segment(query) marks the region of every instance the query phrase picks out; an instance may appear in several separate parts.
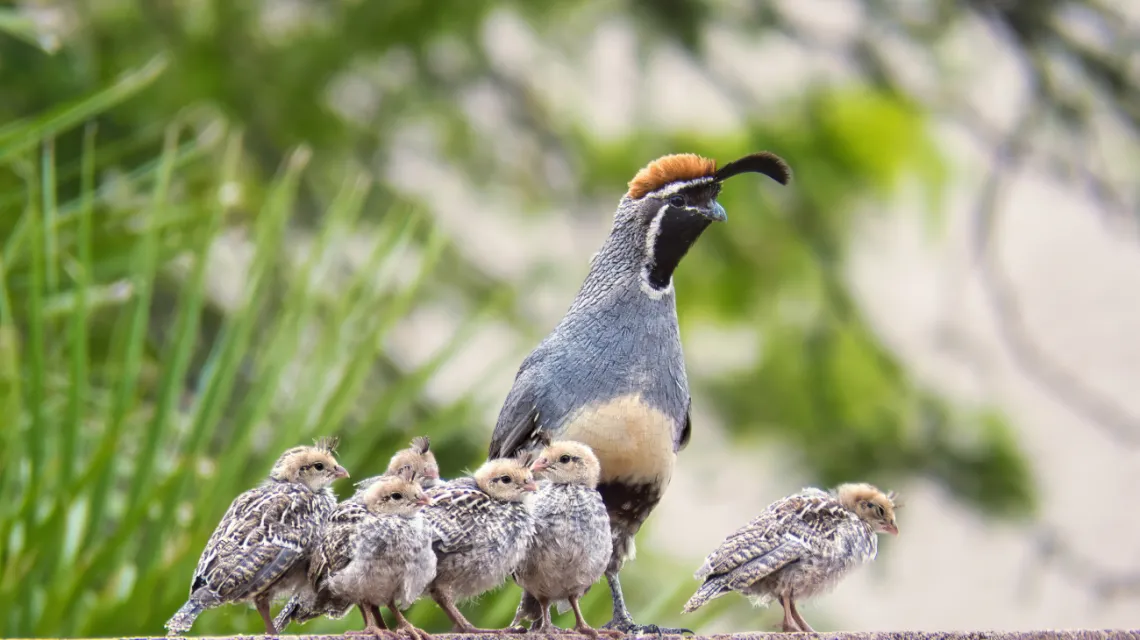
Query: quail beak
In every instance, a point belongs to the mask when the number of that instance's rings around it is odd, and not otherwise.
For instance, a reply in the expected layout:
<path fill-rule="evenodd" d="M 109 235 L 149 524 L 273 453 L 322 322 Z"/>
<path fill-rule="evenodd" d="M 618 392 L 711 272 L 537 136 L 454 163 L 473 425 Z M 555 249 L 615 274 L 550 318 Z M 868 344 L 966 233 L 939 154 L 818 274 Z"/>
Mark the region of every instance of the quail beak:
<path fill-rule="evenodd" d="M 723 206 L 717 201 L 713 200 L 707 210 L 706 209 L 703 213 L 705 217 L 712 221 L 719 222 L 723 222 L 727 221 L 727 213 Z"/>
<path fill-rule="evenodd" d="M 536 473 L 548 469 L 550 466 L 549 461 L 544 457 L 540 457 L 532 464 L 531 470 Z"/>
<path fill-rule="evenodd" d="M 529 480 L 523 484 L 523 490 L 529 492 L 533 492 L 537 491 L 537 484 L 533 480 Z"/>
<path fill-rule="evenodd" d="M 889 523 L 883 526 L 884 532 L 885 532 L 891 535 L 896 536 L 900 533 L 895 523 Z"/>
<path fill-rule="evenodd" d="M 429 506 L 432 504 L 432 500 L 428 495 L 423 495 L 416 500 L 416 504 L 420 506 Z"/>
<path fill-rule="evenodd" d="M 346 478 L 350 477 L 349 472 L 343 467 L 338 465 L 334 472 L 334 478 Z"/>

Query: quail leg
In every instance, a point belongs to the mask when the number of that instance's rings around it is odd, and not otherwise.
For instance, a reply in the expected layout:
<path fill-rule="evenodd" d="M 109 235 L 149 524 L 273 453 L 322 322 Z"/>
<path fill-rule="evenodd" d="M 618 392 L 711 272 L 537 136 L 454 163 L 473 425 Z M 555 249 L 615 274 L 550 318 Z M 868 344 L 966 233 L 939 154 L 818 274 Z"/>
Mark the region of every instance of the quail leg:
<path fill-rule="evenodd" d="M 450 594 L 440 589 L 433 587 L 431 590 L 431 595 L 433 599 L 444 611 L 453 624 L 453 631 L 456 633 L 465 633 L 469 634 L 484 633 L 500 633 L 500 630 L 484 629 L 476 627 L 469 622 L 458 609 L 455 605 Z"/>
<path fill-rule="evenodd" d="M 384 623 L 382 617 L 378 616 L 378 608 L 374 606 L 362 603 L 358 603 L 358 607 L 362 613 L 365 623 L 365 628 L 362 630 L 353 630 L 345 632 L 345 636 L 374 636 L 380 638 L 389 638 L 395 635 L 383 627 Z"/>
<path fill-rule="evenodd" d="M 512 621 L 505 631 L 511 633 L 527 633 L 527 627 L 523 625 L 523 621 L 529 621 L 533 624 L 537 616 L 538 602 L 530 593 L 524 591 L 521 598 L 514 617 Z"/>
<path fill-rule="evenodd" d="M 642 625 L 634 622 L 626 606 L 617 571 L 606 570 L 606 578 L 611 590 L 613 605 L 613 618 L 601 628 L 605 629 L 614 630 L 633 635 L 650 634 L 662 635 L 667 634 L 673 635 L 688 634 L 693 634 L 692 629 L 660 627 L 654 624 Z"/>
<path fill-rule="evenodd" d="M 789 597 L 791 612 L 798 626 L 800 631 L 814 633 L 815 631 L 803 618 L 796 607 L 794 598 Z"/>
<path fill-rule="evenodd" d="M 610 637 L 619 637 L 625 635 L 620 631 L 609 629 L 597 630 L 590 626 L 586 621 L 581 611 L 579 601 L 580 596 L 573 596 L 568 599 L 575 616 L 576 622 L 575 627 L 564 632 L 573 632 L 593 638 L 598 638 L 600 634 L 604 634 Z"/>
<path fill-rule="evenodd" d="M 783 607 L 784 615 L 782 623 L 782 632 L 798 632 L 800 629 L 794 615 L 792 601 L 790 597 L 779 596 L 779 601 Z"/>
<path fill-rule="evenodd" d="M 274 624 L 274 621 L 271 615 L 270 603 L 268 598 L 264 596 L 258 596 L 255 600 L 255 605 L 264 622 L 266 629 L 266 635 L 273 636 L 277 635 L 277 630 Z"/>
<path fill-rule="evenodd" d="M 367 605 L 370 610 L 373 620 L 375 621 L 375 625 L 381 629 L 387 629 L 387 626 L 378 607 L 374 605 Z M 365 607 L 358 607 L 358 609 L 361 613 L 365 627 L 369 626 L 369 618 L 365 611 Z"/>
<path fill-rule="evenodd" d="M 550 604 L 548 600 L 540 599 L 536 599 L 539 609 L 539 617 L 533 623 L 530 630 L 531 633 L 544 633 L 548 634 L 557 631 L 552 622 L 550 614 Z"/>
<path fill-rule="evenodd" d="M 387 604 L 388 609 L 391 611 L 396 619 L 395 630 L 405 632 L 410 636 L 411 640 L 431 640 L 431 635 L 427 632 L 412 625 L 401 612 L 394 601 Z"/>

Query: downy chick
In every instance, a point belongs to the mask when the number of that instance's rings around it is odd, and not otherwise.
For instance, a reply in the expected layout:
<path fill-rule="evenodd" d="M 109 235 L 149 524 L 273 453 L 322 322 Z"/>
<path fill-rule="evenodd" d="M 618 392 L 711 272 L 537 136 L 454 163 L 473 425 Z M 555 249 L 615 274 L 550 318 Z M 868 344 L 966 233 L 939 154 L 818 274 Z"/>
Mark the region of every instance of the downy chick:
<path fill-rule="evenodd" d="M 758 605 L 765 605 L 776 598 L 784 608 L 783 631 L 814 632 L 796 609 L 796 601 L 817 596 L 828 591 L 854 567 L 873 561 L 877 554 L 877 533 L 898 534 L 895 516 L 896 505 L 894 492 L 885 494 L 871 484 L 842 484 L 830 493 L 815 489 L 808 489 L 777 501 L 747 525 L 729 536 L 706 560 L 694 576 L 705 581 L 684 607 L 683 613 L 692 612 L 710 600 L 734 590 L 748 596 Z"/>
<path fill-rule="evenodd" d="M 612 544 L 608 512 L 596 488 L 600 472 L 599 462 L 589 446 L 573 441 L 553 442 L 543 450 L 530 469 L 541 482 L 534 506 L 535 538 L 513 578 L 525 591 L 512 627 L 527 618 L 535 621 L 530 630 L 534 632 L 549 632 L 553 626 L 549 609 L 551 603 L 566 600 L 576 616 L 576 632 L 594 637 L 599 633 L 584 620 L 578 601 L 593 584 L 603 576 L 612 552 Z M 617 635 L 622 632 L 606 630 Z"/>
<path fill-rule="evenodd" d="M 495 632 L 474 627 L 456 607 L 455 602 L 475 597 L 500 585 L 516 569 L 528 550 L 534 535 L 534 523 L 529 500 L 537 488 L 528 465 L 518 459 L 496 459 L 484 463 L 471 477 L 452 480 L 427 491 L 434 503 L 425 509 L 425 516 L 434 528 L 436 540 L 433 544 L 438 560 L 436 576 L 429 587 L 430 594 L 452 621 L 457 633 Z"/>
<path fill-rule="evenodd" d="M 440 484 L 440 477 L 439 468 L 434 454 L 430 449 L 430 439 L 426 436 L 416 436 L 411 442 L 408 448 L 397 451 L 392 457 L 384 474 L 363 479 L 354 485 L 357 492 L 361 492 L 382 477 L 394 475 L 405 467 L 412 468 L 414 479 L 423 489 L 429 489 Z"/>
<path fill-rule="evenodd" d="M 270 613 L 270 602 L 276 598 L 289 596 L 304 583 L 313 543 L 319 530 L 337 503 L 329 486 L 337 479 L 350 476 L 334 457 L 335 440 L 320 440 L 313 446 L 295 447 L 284 452 L 276 462 L 267 482 L 238 496 L 231 504 L 205 546 L 193 575 L 189 599 L 167 622 L 168 635 L 184 635 L 202 611 L 228 603 L 253 602 L 271 636 L 277 631 Z"/>
<path fill-rule="evenodd" d="M 384 605 L 391 610 L 397 621 L 396 629 L 406 631 L 414 638 L 426 640 L 430 636 L 410 623 L 401 613 L 421 595 L 435 574 L 436 558 L 431 546 L 432 539 L 431 528 L 422 515 L 422 508 L 432 502 L 414 479 L 411 469 L 405 468 L 396 475 L 381 477 L 358 496 L 341 503 L 331 515 L 316 544 L 308 575 L 316 597 L 315 610 L 345 611 L 353 604 L 357 605 L 365 619 L 365 629 L 351 634 L 388 635 L 378 608 Z"/>
<path fill-rule="evenodd" d="M 397 451 L 392 457 L 384 474 L 368 477 L 354 484 L 355 492 L 350 500 L 358 500 L 373 484 L 382 479 L 397 475 L 405 469 L 410 470 L 413 478 L 422 488 L 427 489 L 440 483 L 439 468 L 434 455 L 430 450 L 430 439 L 426 436 L 416 436 L 411 442 L 408 448 Z M 291 598 L 278 615 L 275 621 L 278 630 L 284 630 L 290 622 L 302 624 L 322 615 L 335 619 L 339 619 L 348 613 L 352 603 L 335 606 L 326 599 L 321 601 L 321 608 L 317 609 L 317 598 L 308 585 Z M 375 618 L 379 626 L 383 627 L 383 620 L 376 609 Z M 364 622 L 367 627 L 370 623 L 363 608 L 361 613 L 365 618 Z"/>

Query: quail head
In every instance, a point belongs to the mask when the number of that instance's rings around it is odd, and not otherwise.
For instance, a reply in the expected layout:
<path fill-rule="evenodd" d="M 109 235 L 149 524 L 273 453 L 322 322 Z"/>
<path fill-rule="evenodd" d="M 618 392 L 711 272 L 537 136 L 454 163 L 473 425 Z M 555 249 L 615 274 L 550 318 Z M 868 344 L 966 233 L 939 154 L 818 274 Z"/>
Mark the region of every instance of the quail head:
<path fill-rule="evenodd" d="M 411 442 L 408 448 L 397 451 L 392 457 L 384 474 L 363 479 L 354 485 L 358 494 L 382 477 L 394 475 L 406 466 L 412 470 L 415 481 L 426 490 L 440 483 L 439 468 L 434 454 L 430 449 L 430 439 L 426 436 L 416 436 Z"/>
<path fill-rule="evenodd" d="M 792 175 L 783 159 L 761 151 L 718 168 L 714 161 L 690 153 L 659 157 L 636 174 L 619 203 L 609 236 L 591 261 L 588 275 L 561 322 L 523 361 L 499 415 L 489 447 L 489 458 L 499 458 L 542 447 L 541 436 L 582 442 L 592 448 L 600 463 L 599 491 L 609 514 L 613 547 L 606 574 L 613 598 L 613 619 L 604 627 L 632 633 L 685 631 L 635 624 L 626 607 L 618 575 L 626 559 L 633 555 L 635 534 L 660 500 L 671 479 L 677 452 L 686 446 L 691 433 L 689 392 L 677 318 L 673 274 L 683 257 L 712 223 L 726 221 L 726 211 L 717 199 L 724 181 L 743 172 L 761 173 L 785 185 Z"/>
<path fill-rule="evenodd" d="M 530 469 L 519 459 L 488 460 L 469 478 L 454 479 L 427 491 L 434 503 L 425 509 L 425 516 L 433 527 L 435 539 L 433 545 L 437 558 L 436 575 L 429 587 L 430 594 L 452 621 L 458 633 L 494 632 L 474 627 L 456 607 L 455 602 L 475 597 L 500 585 L 517 567 L 527 552 L 534 534 L 534 522 L 531 510 L 532 497 L 537 488 Z"/>
<path fill-rule="evenodd" d="M 169 635 L 184 635 L 202 611 L 228 603 L 253 602 L 264 621 L 267 633 L 272 635 L 277 631 L 270 613 L 270 604 L 273 599 L 289 597 L 304 582 L 313 543 L 319 530 L 337 503 L 329 485 L 350 474 L 335 461 L 335 440 L 319 440 L 316 445 L 291 448 L 278 458 L 266 482 L 238 496 L 232 503 L 206 544 L 192 578 L 189 599 L 165 625 Z"/>
<path fill-rule="evenodd" d="M 893 493 L 883 493 L 871 484 L 842 484 L 831 492 L 809 489 L 777 501 L 747 525 L 729 536 L 706 560 L 694 576 L 704 582 L 684 607 L 684 613 L 692 612 L 710 600 L 734 590 L 750 597 L 757 605 L 766 605 L 773 599 L 778 600 L 784 609 L 783 631 L 814 632 L 796 609 L 796 602 L 825 593 L 855 567 L 873 560 L 877 553 L 877 533 L 899 534 L 894 514 L 898 504 Z"/>
<path fill-rule="evenodd" d="M 365 620 L 365 630 L 351 633 L 369 635 L 389 635 L 378 607 L 387 606 L 397 620 L 397 630 L 406 632 L 414 638 L 427 638 L 428 634 L 410 624 L 401 611 L 417 599 L 435 575 L 436 559 L 431 547 L 432 532 L 421 511 L 431 500 L 414 480 L 412 470 L 406 467 L 396 474 L 379 478 L 362 492 L 338 505 L 328 520 L 316 543 L 308 574 L 315 600 L 303 604 L 304 612 L 342 615 L 355 603 Z"/>
<path fill-rule="evenodd" d="M 600 495 L 596 489 L 600 468 L 596 457 L 588 446 L 575 441 L 558 441 L 543 449 L 531 467 L 540 484 L 534 507 L 535 537 L 524 559 L 514 574 L 515 580 L 525 591 L 512 626 L 516 626 L 523 619 L 535 620 L 531 632 L 549 632 L 553 626 L 549 611 L 550 603 L 566 601 L 575 614 L 575 630 L 582 634 L 597 637 L 599 633 L 584 620 L 578 601 L 603 574 L 612 552 L 609 519 Z M 608 629 L 606 633 L 621 634 Z"/>

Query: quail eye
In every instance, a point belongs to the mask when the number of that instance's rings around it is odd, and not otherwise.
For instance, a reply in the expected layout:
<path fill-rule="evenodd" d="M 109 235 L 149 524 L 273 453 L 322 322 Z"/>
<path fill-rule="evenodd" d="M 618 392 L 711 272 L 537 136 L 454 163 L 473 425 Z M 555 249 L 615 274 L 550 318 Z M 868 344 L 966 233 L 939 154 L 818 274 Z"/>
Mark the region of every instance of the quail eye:
<path fill-rule="evenodd" d="M 316 470 L 319 471 L 323 471 L 324 469 L 324 464 L 319 462 L 313 465 Z"/>
<path fill-rule="evenodd" d="M 397 492 L 398 493 L 393 493 L 391 496 L 392 499 L 398 501 L 403 499 L 403 495 L 402 494 Z"/>
<path fill-rule="evenodd" d="M 511 482 L 511 478 L 505 475 L 500 478 L 501 482 L 509 484 Z"/>
<path fill-rule="evenodd" d="M 571 460 L 571 456 L 563 454 L 559 459 L 560 463 L 566 464 L 570 462 Z"/>
<path fill-rule="evenodd" d="M 683 196 L 679 195 L 673 195 L 669 200 L 670 204 L 675 207 L 681 207 L 685 205 L 685 200 Z"/>

